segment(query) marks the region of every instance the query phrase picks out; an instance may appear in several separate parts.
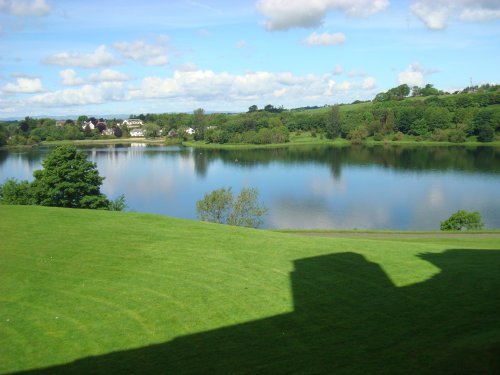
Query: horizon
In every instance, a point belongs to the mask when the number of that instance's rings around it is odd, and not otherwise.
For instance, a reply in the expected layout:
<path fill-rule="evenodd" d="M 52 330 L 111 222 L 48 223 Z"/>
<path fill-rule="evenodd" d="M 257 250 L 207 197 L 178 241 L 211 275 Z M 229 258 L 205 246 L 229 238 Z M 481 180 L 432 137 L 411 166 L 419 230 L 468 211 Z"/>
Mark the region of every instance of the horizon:
<path fill-rule="evenodd" d="M 261 108 L 268 104 L 290 108 L 351 103 L 355 100 L 372 100 L 376 94 L 405 83 L 411 86 L 424 86 L 429 83 L 444 91 L 453 92 L 469 86 L 500 83 L 497 62 L 500 58 L 500 5 L 490 1 L 370 0 L 318 0 L 314 2 L 270 0 L 243 0 L 236 3 L 228 0 L 182 0 L 166 2 L 147 0 L 138 4 L 132 1 L 86 2 L 71 0 L 60 3 L 49 0 L 4 0 L 0 5 L 0 119 L 32 117 L 77 117 L 83 114 L 106 117 L 114 114 L 137 113 L 189 113 L 203 107 L 207 113 L 244 113 L 252 104 Z"/>

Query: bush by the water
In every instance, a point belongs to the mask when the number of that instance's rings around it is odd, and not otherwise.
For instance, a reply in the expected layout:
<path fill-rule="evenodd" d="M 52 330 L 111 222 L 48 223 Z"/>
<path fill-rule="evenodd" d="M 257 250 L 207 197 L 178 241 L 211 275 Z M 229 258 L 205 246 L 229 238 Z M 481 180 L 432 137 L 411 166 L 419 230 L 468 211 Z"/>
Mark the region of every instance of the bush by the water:
<path fill-rule="evenodd" d="M 203 199 L 199 200 L 196 205 L 198 217 L 203 221 L 215 222 L 216 223 L 256 228 L 262 224 L 262 218 L 268 210 L 258 202 L 258 193 L 257 189 L 249 188 L 242 189 L 239 195 L 235 198 L 231 187 L 218 189 L 206 194 Z"/>
<path fill-rule="evenodd" d="M 481 216 L 479 212 L 468 212 L 464 210 L 459 210 L 448 218 L 447 220 L 441 222 L 440 226 L 441 230 L 445 231 L 450 230 L 480 230 L 484 228 L 484 225 L 482 221 Z"/>

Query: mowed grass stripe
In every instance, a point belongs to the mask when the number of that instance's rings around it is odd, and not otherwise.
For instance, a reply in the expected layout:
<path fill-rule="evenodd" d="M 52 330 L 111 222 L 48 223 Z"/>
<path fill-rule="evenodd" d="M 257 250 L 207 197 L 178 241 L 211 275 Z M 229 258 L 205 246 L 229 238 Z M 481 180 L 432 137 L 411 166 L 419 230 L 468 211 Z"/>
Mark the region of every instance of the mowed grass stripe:
<path fill-rule="evenodd" d="M 0 244 L 0 295 L 3 302 L 0 308 L 0 373 L 62 365 L 40 373 L 76 372 L 83 373 L 139 372 L 144 373 L 337 373 L 382 372 L 433 373 L 438 369 L 467 369 L 481 370 L 494 368 L 495 343 L 500 342 L 500 329 L 497 314 L 500 309 L 497 293 L 499 286 L 499 238 L 341 238 L 309 237 L 217 225 L 150 215 L 50 208 L 0 206 L 0 230 L 4 235 Z"/>

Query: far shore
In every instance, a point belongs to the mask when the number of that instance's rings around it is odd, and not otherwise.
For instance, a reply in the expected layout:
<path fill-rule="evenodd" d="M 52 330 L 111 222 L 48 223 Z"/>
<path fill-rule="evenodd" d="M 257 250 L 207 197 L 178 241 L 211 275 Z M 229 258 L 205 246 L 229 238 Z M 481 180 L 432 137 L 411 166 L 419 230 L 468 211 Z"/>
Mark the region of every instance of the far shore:
<path fill-rule="evenodd" d="M 44 141 L 38 144 L 30 145 L 3 146 L 2 149 L 28 148 L 40 146 L 56 146 L 66 144 L 72 144 L 76 146 L 109 145 L 139 143 L 153 145 L 174 145 L 197 148 L 210 149 L 224 149 L 228 150 L 237 149 L 257 149 L 276 148 L 300 146 L 318 146 L 327 145 L 339 147 L 345 147 L 353 144 L 351 141 L 339 138 L 333 140 L 305 135 L 297 136 L 293 134 L 290 138 L 290 142 L 274 144 L 220 144 L 208 143 L 204 141 L 182 141 L 178 139 L 164 138 L 164 137 L 152 139 L 143 137 L 125 138 L 92 139 L 76 140 L 48 141 Z M 500 141 L 486 142 L 468 141 L 460 143 L 429 141 L 418 141 L 410 139 L 398 140 L 385 140 L 377 141 L 369 138 L 358 145 L 375 146 L 456 146 L 474 147 L 481 146 L 500 147 Z"/>

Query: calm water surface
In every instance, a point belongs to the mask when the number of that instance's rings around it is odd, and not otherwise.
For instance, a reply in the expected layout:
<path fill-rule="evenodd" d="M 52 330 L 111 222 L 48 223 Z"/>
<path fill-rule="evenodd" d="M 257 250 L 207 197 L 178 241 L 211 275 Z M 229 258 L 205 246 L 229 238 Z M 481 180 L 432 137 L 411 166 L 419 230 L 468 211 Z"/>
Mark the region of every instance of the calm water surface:
<path fill-rule="evenodd" d="M 326 146 L 237 151 L 203 150 L 178 147 L 133 145 L 82 148 L 97 165 L 101 175 L 106 177 L 102 191 L 112 199 L 123 193 L 131 210 L 194 219 L 196 215 L 195 204 L 205 193 L 217 188 L 232 186 L 235 193 L 245 186 L 259 189 L 261 200 L 269 209 L 264 228 L 306 228 L 428 230 L 438 230 L 440 222 L 459 209 L 480 211 L 488 228 L 500 228 L 500 149 L 489 147 L 472 148 L 458 147 L 350 147 L 338 148 Z M 11 177 L 31 180 L 33 171 L 41 168 L 41 162 L 50 151 L 47 147 L 27 151 L 0 151 L 0 182 Z"/>

